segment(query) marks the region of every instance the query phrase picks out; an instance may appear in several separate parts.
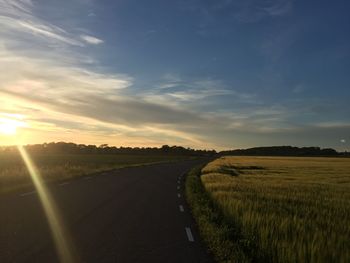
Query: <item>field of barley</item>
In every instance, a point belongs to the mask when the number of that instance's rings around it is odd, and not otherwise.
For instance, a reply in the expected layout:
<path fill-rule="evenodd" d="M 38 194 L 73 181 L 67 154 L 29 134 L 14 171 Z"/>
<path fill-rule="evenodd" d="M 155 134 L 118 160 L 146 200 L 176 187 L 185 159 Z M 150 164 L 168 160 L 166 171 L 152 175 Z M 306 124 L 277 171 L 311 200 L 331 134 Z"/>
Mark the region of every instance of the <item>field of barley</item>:
<path fill-rule="evenodd" d="M 222 157 L 210 163 L 202 169 L 201 181 L 210 198 L 221 213 L 225 225 L 220 227 L 234 227 L 236 234 L 222 238 L 239 246 L 247 261 L 258 262 L 350 262 L 350 158 L 344 158 L 256 157 Z M 226 259 L 226 262 L 238 262 L 234 258 Z"/>
<path fill-rule="evenodd" d="M 122 167 L 140 165 L 161 162 L 174 161 L 188 158 L 190 157 L 178 156 L 154 155 L 144 155 L 120 154 L 116 155 L 110 154 L 32 154 L 31 156 L 43 179 L 48 182 L 53 181 L 66 180 L 71 178 Z M 19 153 L 0 153 L 0 194 L 23 188 L 31 184 L 31 179 Z"/>

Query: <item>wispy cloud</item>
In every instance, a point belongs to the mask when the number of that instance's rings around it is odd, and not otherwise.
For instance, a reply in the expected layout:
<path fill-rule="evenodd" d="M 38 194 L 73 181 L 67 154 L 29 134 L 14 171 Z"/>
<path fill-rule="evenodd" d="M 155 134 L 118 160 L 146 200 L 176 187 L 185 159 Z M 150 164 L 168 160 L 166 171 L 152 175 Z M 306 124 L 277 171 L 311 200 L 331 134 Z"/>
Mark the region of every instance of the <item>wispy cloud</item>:
<path fill-rule="evenodd" d="M 240 0 L 236 1 L 230 0 L 222 0 L 205 2 L 193 0 L 195 1 L 186 1 L 185 6 L 189 9 L 200 13 L 202 20 L 200 23 L 201 33 L 206 32 L 205 28 L 210 24 L 216 22 L 215 16 L 219 16 L 223 12 L 230 13 L 232 18 L 238 22 L 243 23 L 255 23 L 269 17 L 280 17 L 288 14 L 293 11 L 294 0 Z"/>
<path fill-rule="evenodd" d="M 83 51 L 70 48 L 73 46 L 84 47 L 84 42 L 90 44 L 99 44 L 104 41 L 86 34 L 76 38 L 74 34 L 47 21 L 37 18 L 34 13 L 34 5 L 29 1 L 6 1 L 2 0 L 0 14 L 0 37 L 5 41 L 6 45 L 0 45 L 1 84 L 0 95 L 0 112 L 24 115 L 29 125 L 27 130 L 32 132 L 32 138 L 45 131 L 50 134 L 54 134 L 63 139 L 67 133 L 74 132 L 85 133 L 87 138 L 98 140 L 102 133 L 106 140 L 116 138 L 119 143 L 125 142 L 129 145 L 134 145 L 138 142 L 166 143 L 166 140 L 177 141 L 190 145 L 199 144 L 198 136 L 186 131 L 176 128 L 179 124 L 189 127 L 195 123 L 199 126 L 205 126 L 206 120 L 192 112 L 167 105 L 122 95 L 120 91 L 131 86 L 133 82 L 133 78 L 127 75 L 106 73 L 94 64 L 94 59 L 86 56 L 82 63 Z M 89 67 L 84 66 L 85 61 L 89 61 Z M 46 138 L 51 137 L 47 133 Z"/>
<path fill-rule="evenodd" d="M 0 5 L 2 12 L 3 13 L 7 15 L 13 16 L 17 16 L 20 14 L 30 14 L 33 6 L 33 4 L 31 0 L 12 0 L 14 1 L 8 0 L 1 0 L 0 3 Z"/>
<path fill-rule="evenodd" d="M 83 40 L 89 44 L 97 45 L 100 44 L 104 43 L 104 41 L 95 37 L 87 35 L 82 35 L 80 36 L 82 40 Z"/>
<path fill-rule="evenodd" d="M 228 86 L 219 80 L 209 78 L 205 79 L 190 80 L 184 79 L 177 75 L 172 74 L 168 74 L 162 78 L 165 80 L 155 86 L 157 87 L 144 93 L 143 96 L 150 101 L 156 101 L 167 104 L 181 104 L 190 102 L 193 103 L 201 103 L 206 100 L 209 101 L 214 98 L 227 97 L 234 98 L 243 102 L 255 101 L 257 95 L 247 93 L 239 92 Z"/>
<path fill-rule="evenodd" d="M 294 0 L 279 0 L 275 1 L 269 1 L 269 2 L 266 7 L 262 7 L 262 9 L 266 11 L 269 15 L 274 16 L 279 16 L 284 15 L 288 13 L 292 10 Z"/>
<path fill-rule="evenodd" d="M 235 14 L 235 18 L 240 22 L 246 23 L 250 23 L 257 22 L 265 18 L 270 17 L 282 16 L 290 13 L 293 9 L 293 4 L 294 0 L 269 0 L 265 1 L 257 0 L 252 0 L 248 1 L 241 1 L 237 3 L 238 10 Z"/>
<path fill-rule="evenodd" d="M 73 45 L 82 46 L 82 43 L 78 41 L 73 38 L 68 36 L 67 32 L 62 29 L 61 28 L 50 25 L 46 25 L 41 23 L 37 23 L 34 21 L 18 21 L 17 24 L 18 25 L 14 24 L 12 26 L 16 27 L 17 30 L 22 30 L 27 32 L 31 32 L 32 34 L 37 35 L 48 38 L 48 40 L 55 40 L 60 41 L 67 44 Z"/>
<path fill-rule="evenodd" d="M 40 38 L 45 41 L 65 44 L 77 46 L 84 46 L 83 42 L 78 39 L 72 34 L 68 33 L 67 31 L 44 20 L 39 18 L 33 13 L 34 5 L 31 0 L 14 0 L 10 1 L 6 0 L 0 0 L 0 22 L 3 30 L 0 30 L 2 35 L 23 40 L 23 38 L 27 36 L 22 34 L 30 34 Z"/>
<path fill-rule="evenodd" d="M 22 116 L 28 125 L 25 129 L 28 133 L 27 142 L 39 142 L 43 140 L 70 140 L 79 134 L 79 142 L 105 143 L 140 146 L 144 145 L 179 144 L 195 147 L 221 147 L 258 144 L 258 140 L 268 143 L 276 138 L 287 143 L 295 132 L 306 141 L 317 138 L 317 142 L 322 142 L 322 136 L 337 138 L 337 143 L 349 130 L 349 124 L 341 120 L 330 123 L 312 123 L 308 125 L 300 125 L 292 120 L 311 113 L 316 110 L 299 107 L 297 103 L 285 106 L 262 102 L 258 95 L 215 78 L 187 78 L 178 74 L 165 74 L 152 86 L 133 92 L 136 77 L 109 71 L 100 67 L 97 59 L 87 46 L 102 44 L 103 40 L 96 37 L 91 29 L 83 29 L 77 30 L 72 26 L 63 27 L 38 17 L 35 13 L 36 2 L 28 0 L 0 0 L 0 37 L 2 41 L 0 45 L 0 115 L 9 117 Z M 241 5 L 232 12 L 242 15 L 241 21 L 252 22 L 268 16 L 281 16 L 292 11 L 292 1 L 239 1 Z M 267 57 L 273 55 L 278 59 L 294 40 L 292 32 L 271 39 L 262 45 L 261 50 Z M 213 11 L 230 7 L 235 2 L 225 1 Z M 295 93 L 302 89 L 296 85 Z M 314 137 L 313 132 L 319 134 Z"/>

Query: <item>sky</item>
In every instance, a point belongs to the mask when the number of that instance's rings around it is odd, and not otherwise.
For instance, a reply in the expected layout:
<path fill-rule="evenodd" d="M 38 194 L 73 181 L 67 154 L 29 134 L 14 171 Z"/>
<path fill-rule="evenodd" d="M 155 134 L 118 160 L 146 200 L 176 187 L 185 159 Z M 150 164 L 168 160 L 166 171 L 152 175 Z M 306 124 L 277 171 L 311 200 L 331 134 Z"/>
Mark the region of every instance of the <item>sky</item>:
<path fill-rule="evenodd" d="M 165 144 L 218 150 L 278 145 L 333 147 L 338 150 L 348 150 L 350 141 L 350 2 L 345 0 L 326 1 L 278 0 L 150 0 L 146 1 L 124 0 L 0 0 L 0 145 L 19 143 L 30 144 L 57 141 L 67 141 L 90 144 L 106 144 L 118 146 L 160 146 Z"/>

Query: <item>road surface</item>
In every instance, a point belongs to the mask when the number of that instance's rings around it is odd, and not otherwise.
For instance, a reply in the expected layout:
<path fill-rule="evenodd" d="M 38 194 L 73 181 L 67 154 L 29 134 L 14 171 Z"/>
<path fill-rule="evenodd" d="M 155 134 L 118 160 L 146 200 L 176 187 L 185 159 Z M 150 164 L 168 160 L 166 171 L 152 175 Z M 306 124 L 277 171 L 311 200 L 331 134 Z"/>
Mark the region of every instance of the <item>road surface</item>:
<path fill-rule="evenodd" d="M 194 166 L 202 162 L 193 160 L 179 162 L 126 168 L 93 176 L 89 176 L 48 186 L 71 238 L 78 262 L 177 262 L 213 262 L 201 243 L 184 198 L 184 173 Z M 4 196 L 0 196 L 0 262 L 59 262 L 48 224 L 36 192 L 32 190 Z"/>

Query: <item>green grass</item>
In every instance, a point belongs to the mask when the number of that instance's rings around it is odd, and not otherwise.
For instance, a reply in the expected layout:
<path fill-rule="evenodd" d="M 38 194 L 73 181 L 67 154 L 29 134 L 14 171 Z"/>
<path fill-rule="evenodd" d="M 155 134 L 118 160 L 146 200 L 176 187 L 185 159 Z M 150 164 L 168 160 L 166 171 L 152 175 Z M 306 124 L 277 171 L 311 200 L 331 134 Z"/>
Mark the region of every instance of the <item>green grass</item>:
<path fill-rule="evenodd" d="M 147 164 L 180 160 L 185 159 L 190 157 L 177 156 L 161 155 L 109 155 L 99 154 L 95 155 L 89 154 L 33 154 L 31 157 L 41 174 L 44 180 L 48 182 L 53 181 L 66 180 L 71 178 L 108 170 L 130 166 L 142 165 Z M 22 161 L 21 157 L 15 153 L 2 153 L 0 156 L 0 193 L 4 193 L 24 188 L 31 184 L 31 180 L 26 168 Z"/>
<path fill-rule="evenodd" d="M 201 167 L 196 167 L 190 171 L 186 178 L 186 198 L 200 231 L 201 238 L 203 239 L 211 253 L 215 258 L 217 262 L 249 262 L 243 251 L 242 246 L 235 240 L 240 239 L 239 229 L 234 225 L 229 224 L 225 222 L 225 218 L 219 208 L 215 204 L 203 187 L 200 177 L 201 173 Z M 236 261 L 227 260 L 234 257 Z"/>
<path fill-rule="evenodd" d="M 187 194 L 204 239 L 215 256 L 218 262 L 240 262 L 244 261 L 257 262 L 350 262 L 350 159 L 336 158 L 304 158 L 270 157 L 225 157 L 210 163 L 202 169 L 202 176 L 198 177 L 189 176 L 187 184 Z"/>

